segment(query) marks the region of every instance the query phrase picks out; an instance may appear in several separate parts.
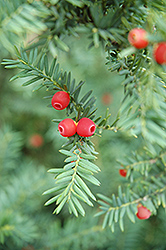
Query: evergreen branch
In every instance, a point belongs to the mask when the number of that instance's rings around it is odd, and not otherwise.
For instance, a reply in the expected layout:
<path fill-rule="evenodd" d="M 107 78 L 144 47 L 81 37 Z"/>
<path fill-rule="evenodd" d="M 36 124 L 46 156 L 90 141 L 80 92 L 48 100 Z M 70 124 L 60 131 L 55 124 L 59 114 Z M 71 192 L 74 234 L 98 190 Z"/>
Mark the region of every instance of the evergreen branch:
<path fill-rule="evenodd" d="M 77 134 L 74 136 L 69 138 L 67 145 L 71 144 L 77 145 L 81 148 L 81 155 L 79 156 L 80 152 L 77 154 L 64 150 L 60 152 L 70 157 L 66 159 L 67 164 L 65 165 L 64 169 L 54 170 L 51 169 L 50 172 L 56 173 L 56 186 L 45 192 L 44 194 L 49 194 L 53 192 L 58 192 L 58 194 L 46 202 L 45 205 L 49 205 L 55 202 L 57 206 L 53 213 L 58 214 L 66 203 L 68 204 L 69 212 L 75 214 L 73 215 L 78 216 L 78 211 L 83 216 L 86 214 L 80 202 L 82 201 L 93 207 L 93 203 L 89 200 L 88 196 L 95 201 L 96 199 L 86 184 L 83 179 L 87 180 L 95 185 L 100 185 L 99 181 L 93 176 L 93 172 L 97 172 L 98 168 L 93 164 L 88 161 L 95 159 L 92 153 L 96 154 L 92 144 L 90 143 L 90 139 L 80 138 Z M 34 83 L 42 79 L 44 83 L 39 85 L 39 88 L 45 86 L 49 89 L 51 87 L 69 92 L 71 103 L 67 109 L 67 112 L 72 112 L 71 104 L 74 104 L 76 116 L 75 119 L 77 121 L 81 118 L 86 116 L 93 117 L 96 110 L 93 107 L 95 101 L 95 97 L 90 97 L 91 93 L 90 91 L 82 97 L 80 106 L 78 99 L 79 93 L 84 82 L 82 81 L 75 86 L 75 79 L 71 81 L 70 73 L 63 73 L 59 71 L 59 64 L 56 64 L 56 59 L 53 60 L 50 69 L 48 63 L 47 55 L 38 52 L 36 48 L 30 52 L 29 57 L 24 50 L 17 51 L 18 56 L 18 60 L 11 60 L 5 59 L 3 63 L 8 68 L 18 68 L 23 70 L 11 79 L 14 80 L 17 78 L 25 78 L 28 76 L 34 77 L 24 83 L 23 87 Z"/>
<path fill-rule="evenodd" d="M 157 142 L 157 143 L 163 147 L 165 147 L 166 143 L 166 136 L 165 127 L 166 129 L 164 110 L 165 110 L 164 93 L 162 89 L 149 92 L 149 89 L 142 89 L 142 94 L 140 91 L 139 96 L 135 94 L 129 99 L 124 102 L 119 113 L 120 118 L 117 124 L 118 129 L 125 130 L 130 130 L 131 134 L 135 135 L 135 137 L 141 133 L 145 138 L 145 139 L 149 141 L 153 144 Z M 147 97 L 144 96 L 148 94 L 148 103 L 147 101 Z M 157 86 L 158 82 L 156 82 L 156 87 Z M 157 105 L 154 107 L 154 103 Z M 150 96 L 148 93 L 151 93 Z M 156 93 L 158 90 L 158 94 Z"/>
<path fill-rule="evenodd" d="M 54 85 L 60 89 L 60 90 L 64 90 L 64 88 L 56 81 L 55 77 L 57 77 L 59 80 L 60 75 L 58 73 L 59 70 L 56 67 L 53 75 L 52 69 L 49 70 L 52 72 L 52 76 L 46 74 L 44 70 L 45 67 L 46 69 L 46 65 L 44 65 L 44 61 L 40 61 L 39 62 L 41 54 L 38 55 L 38 59 L 35 63 L 34 61 L 32 63 L 32 64 L 28 61 L 27 54 L 23 51 L 21 56 L 20 52 L 18 55 L 18 59 L 16 60 L 12 60 L 4 59 L 2 63 L 6 65 L 5 68 L 17 68 L 22 69 L 22 71 L 10 79 L 12 81 L 18 78 L 24 78 L 32 76 L 35 77 L 30 80 L 26 81 L 23 85 L 24 86 L 30 85 L 30 84 L 34 83 L 39 80 L 43 80 L 44 81 L 42 85 L 45 86 L 49 87 L 50 83 L 52 85 Z M 37 54 L 35 49 L 33 52 L 33 59 L 34 60 Z M 28 58 L 31 60 L 32 60 L 32 59 Z M 58 75 L 59 77 L 56 76 Z"/>
<path fill-rule="evenodd" d="M 13 52 L 13 43 L 17 45 L 20 41 L 21 43 L 21 38 L 24 37 L 27 32 L 32 32 L 36 34 L 40 34 L 45 30 L 48 28 L 42 20 L 42 18 L 47 18 L 50 13 L 49 11 L 40 0 L 40 2 L 33 2 L 32 4 L 26 3 L 22 3 L 24 2 L 17 0 L 19 1 L 6 1 L 4 5 L 3 3 L 1 7 L 1 11 L 0 18 L 1 25 L 0 32 L 0 40 L 3 46 L 8 50 Z"/>
<path fill-rule="evenodd" d="M 95 112 L 98 110 L 94 106 L 96 98 L 91 96 L 92 91 L 87 92 L 82 98 L 78 98 L 82 87 L 85 82 L 81 81 L 75 86 L 75 79 L 71 80 L 71 73 L 64 72 L 61 70 L 56 58 L 52 60 L 51 66 L 49 67 L 47 55 L 42 52 L 38 52 L 37 48 L 31 50 L 29 54 L 21 47 L 20 53 L 16 47 L 18 59 L 14 60 L 8 59 L 4 59 L 2 63 L 8 69 L 17 68 L 22 70 L 10 79 L 11 82 L 19 78 L 28 78 L 28 80 L 23 83 L 22 86 L 27 86 L 32 84 L 39 83 L 38 84 L 33 91 L 39 90 L 41 88 L 46 87 L 47 91 L 57 90 L 66 91 L 70 96 L 71 101 L 67 109 L 67 114 L 70 115 L 73 111 L 73 107 L 76 114 L 75 120 L 77 121 L 83 117 L 88 117 L 92 120 L 95 116 Z M 53 96 L 49 96 L 50 99 Z"/>
<path fill-rule="evenodd" d="M 99 181 L 93 176 L 93 173 L 97 173 L 100 169 L 93 163 L 86 158 L 94 159 L 94 156 L 82 153 L 82 151 L 78 150 L 74 150 L 73 152 L 65 150 L 60 151 L 63 155 L 70 156 L 65 160 L 66 164 L 63 169 L 52 169 L 48 171 L 57 175 L 55 177 L 55 182 L 56 186 L 44 192 L 43 194 L 50 194 L 54 192 L 59 192 L 59 194 L 53 197 L 44 204 L 49 205 L 56 201 L 57 206 L 53 213 L 59 214 L 63 207 L 67 202 L 68 206 L 69 212 L 74 214 L 77 218 L 79 212 L 83 216 L 85 215 L 85 211 L 81 205 L 80 201 L 86 203 L 91 206 L 94 206 L 89 199 L 88 195 L 91 199 L 96 200 L 95 196 L 92 193 L 86 184 L 83 179 L 87 180 L 95 185 L 100 185 Z"/>
<path fill-rule="evenodd" d="M 108 47 L 108 55 L 107 59 L 109 60 L 107 64 L 110 64 L 110 71 L 118 71 L 119 75 L 124 76 L 122 83 L 124 86 L 124 90 L 125 94 L 119 113 L 120 120 L 117 123 L 117 129 L 126 130 L 136 137 L 141 133 L 145 139 L 149 141 L 153 144 L 157 142 L 160 146 L 164 147 L 166 142 L 165 123 L 165 111 L 166 107 L 165 102 L 165 93 L 164 89 L 165 85 L 165 77 L 163 73 L 163 69 L 158 65 L 154 61 L 150 56 L 148 50 L 137 50 L 133 47 L 129 47 L 124 49 L 120 48 L 119 51 L 114 48 Z M 154 19 L 158 22 L 158 14 L 154 15 Z M 162 16 L 163 21 L 166 19 Z M 129 25 L 127 23 L 126 27 Z M 132 28 L 130 26 L 130 31 Z M 126 21 L 123 23 L 126 24 Z M 125 20 L 123 17 L 123 21 Z"/>
<path fill-rule="evenodd" d="M 165 152 L 163 153 L 162 153 L 157 157 L 146 160 L 142 160 L 142 161 L 135 162 L 126 166 L 127 170 L 129 168 L 133 168 L 138 165 L 147 164 L 145 163 L 151 164 L 155 164 L 157 161 L 158 160 L 164 156 L 166 155 L 166 152 Z"/>
<path fill-rule="evenodd" d="M 98 194 L 98 197 L 103 200 L 97 200 L 100 205 L 100 207 L 98 207 L 102 210 L 96 214 L 96 216 L 100 216 L 104 214 L 105 214 L 103 222 L 103 228 L 104 228 L 108 225 L 110 226 L 112 231 L 114 232 L 114 224 L 118 222 L 120 227 L 122 231 L 124 231 L 123 218 L 126 212 L 131 221 L 134 223 L 135 222 L 136 204 L 137 206 L 140 202 L 141 203 L 147 207 L 148 209 L 154 213 L 156 213 L 156 209 L 161 203 L 161 198 L 162 200 L 162 204 L 164 208 L 166 205 L 165 199 L 166 195 L 166 193 L 164 194 L 166 190 L 166 184 L 162 184 L 162 187 L 159 188 L 159 187 L 154 190 L 143 196 L 142 197 L 137 194 L 131 190 L 127 190 L 126 194 L 122 193 L 121 187 L 119 185 L 119 189 L 118 192 L 119 196 L 117 197 L 113 194 L 111 199 L 102 194 Z M 138 197 L 135 200 L 134 197 Z"/>
<path fill-rule="evenodd" d="M 125 194 L 119 185 L 117 197 L 113 194 L 111 198 L 99 194 L 100 211 L 98 215 L 104 215 L 103 228 L 110 225 L 112 232 L 117 221 L 122 231 L 124 230 L 124 217 L 126 213 L 131 221 L 135 223 L 136 205 L 141 202 L 154 214 L 160 205 L 166 208 L 166 180 L 165 176 L 166 158 L 165 148 L 166 144 L 166 125 L 165 121 L 166 99 L 165 91 L 166 85 L 165 65 L 159 65 L 153 60 L 152 51 L 152 45 L 156 42 L 165 41 L 166 34 L 165 23 L 166 1 L 119 0 L 105 1 L 71 0 L 61 1 L 55 0 L 33 1 L 29 0 L 24 5 L 22 0 L 14 0 L 12 1 L 1 1 L 0 16 L 1 25 L 0 30 L 0 39 L 5 47 L 11 49 L 12 43 L 17 43 L 27 30 L 39 34 L 43 33 L 36 44 L 32 44 L 27 52 L 23 49 L 18 53 L 18 60 L 3 60 L 7 68 L 18 68 L 22 71 L 10 79 L 27 78 L 23 86 L 41 82 L 34 89 L 35 91 L 45 86 L 48 91 L 62 90 L 68 92 L 70 96 L 70 103 L 66 110 L 68 114 L 77 122 L 83 117 L 94 119 L 100 134 L 104 130 L 116 130 L 129 131 L 137 138 L 141 134 L 150 145 L 152 152 L 146 150 L 146 155 L 136 153 L 134 157 L 129 156 L 124 164 L 127 170 L 127 176 L 131 179 Z M 92 91 L 87 92 L 84 96 L 80 98 L 81 89 L 84 84 L 84 80 L 76 83 L 75 79 L 71 79 L 71 74 L 60 70 L 60 66 L 54 58 L 50 67 L 48 57 L 43 53 L 54 46 L 58 47 L 68 52 L 70 47 L 64 42 L 65 35 L 71 34 L 77 36 L 81 29 L 86 33 L 91 40 L 90 46 L 98 47 L 102 43 L 108 53 L 108 59 L 110 64 L 110 71 L 117 71 L 119 75 L 123 77 L 124 95 L 121 107 L 116 119 L 112 124 L 108 126 L 108 120 L 110 116 L 107 111 L 104 117 L 100 116 L 96 118 L 95 97 L 91 96 Z M 86 183 L 86 180 L 99 187 L 100 182 L 93 176 L 101 170 L 92 161 L 96 159 L 97 153 L 90 138 L 82 138 L 77 134 L 67 139 L 69 140 L 62 146 L 72 146 L 71 150 L 61 150 L 60 152 L 66 156 L 64 168 L 51 169 L 47 172 L 55 174 L 55 186 L 43 193 L 49 195 L 55 193 L 57 194 L 50 198 L 45 205 L 56 203 L 55 213 L 59 213 L 66 203 L 71 214 L 85 216 L 84 203 L 93 206 L 91 200 L 97 200 Z M 36 231 L 35 223 L 28 224 L 30 216 L 24 220 L 18 213 L 18 218 L 9 213 L 6 204 L 14 203 L 13 211 L 17 213 L 15 201 L 19 191 L 19 199 L 22 200 L 22 188 L 26 182 L 30 184 L 31 176 L 35 175 L 40 183 L 39 174 L 31 171 L 23 166 L 28 172 L 23 176 L 20 170 L 14 172 L 19 175 L 15 185 L 12 177 L 12 185 L 7 186 L 0 196 L 0 203 L 5 212 L 0 214 L 0 248 L 24 248 L 21 243 L 19 247 L 18 238 L 27 243 L 32 242 Z M 6 138 L 0 133 L 2 149 L 0 153 L 0 169 L 2 180 L 2 186 L 6 185 L 6 174 L 4 180 L 2 172 L 15 167 L 15 161 L 20 151 L 20 135 L 16 132 L 16 138 L 8 132 Z M 152 33 L 148 35 L 149 45 L 146 49 L 139 50 L 128 47 L 127 35 L 128 31 L 137 26 L 141 27 L 145 26 Z M 102 228 L 97 226 L 80 232 L 80 237 L 92 232 L 100 232 Z M 162 152 L 155 151 L 152 144 L 157 144 Z M 24 205 L 29 213 L 32 214 L 29 208 L 37 203 L 33 202 L 31 206 Z M 41 53 L 36 50 L 37 46 L 43 46 Z M 132 249 L 137 248 L 125 245 L 121 248 Z M 20 223 L 25 226 L 20 230 L 16 227 Z M 75 233 L 73 239 L 79 238 L 79 233 Z M 65 237 L 63 242 L 68 243 L 69 237 Z M 28 186 L 24 189 L 31 190 L 33 185 Z M 111 250 L 117 247 L 108 245 Z M 58 245 L 53 243 L 52 245 L 55 249 Z M 53 122 L 61 122 L 58 118 Z M 5 240 L 9 236 L 11 241 Z M 61 246 L 59 238 L 57 242 Z M 32 179 L 33 184 L 37 182 Z M 59 230 L 61 227 L 56 225 Z"/>
<path fill-rule="evenodd" d="M 144 158 L 147 157 L 148 150 L 146 150 L 146 155 L 139 154 L 136 152 L 135 154 L 134 152 L 132 156 L 127 156 L 124 161 L 117 161 L 120 163 L 121 167 L 124 167 L 127 171 L 127 176 L 133 183 L 134 176 L 133 176 L 135 171 L 139 171 L 141 174 L 142 175 L 148 176 L 150 171 L 152 170 L 153 172 L 158 170 L 159 169 L 157 166 L 157 162 L 160 163 L 160 170 L 165 168 L 165 162 L 164 157 L 166 156 L 166 152 L 162 150 L 157 156 L 152 156 L 147 159 Z M 157 168 L 151 168 L 151 167 L 154 163 L 156 167 Z M 158 175 L 158 172 L 157 173 Z"/>
<path fill-rule="evenodd" d="M 100 133 L 102 133 L 102 130 L 108 130 L 117 132 L 117 129 L 116 124 L 120 118 L 117 116 L 117 117 L 113 123 L 111 125 L 107 124 L 109 119 L 111 115 L 110 113 L 109 115 L 109 109 L 107 108 L 105 116 L 106 117 L 101 120 L 102 117 L 101 116 L 96 119 L 95 122 L 98 123 L 99 121 L 99 124 L 97 124 L 98 130 L 99 128 Z"/>

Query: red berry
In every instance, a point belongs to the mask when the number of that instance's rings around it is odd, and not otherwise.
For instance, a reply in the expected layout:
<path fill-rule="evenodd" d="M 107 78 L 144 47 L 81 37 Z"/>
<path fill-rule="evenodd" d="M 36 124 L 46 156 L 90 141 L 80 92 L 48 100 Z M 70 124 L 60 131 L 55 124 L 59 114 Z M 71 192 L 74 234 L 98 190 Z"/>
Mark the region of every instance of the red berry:
<path fill-rule="evenodd" d="M 39 134 L 36 134 L 32 135 L 29 139 L 29 143 L 32 147 L 37 148 L 41 147 L 43 144 L 43 137 Z"/>
<path fill-rule="evenodd" d="M 105 105 L 109 105 L 112 101 L 112 97 L 110 93 L 104 93 L 102 96 L 102 103 Z"/>
<path fill-rule="evenodd" d="M 142 49 L 146 47 L 147 47 L 148 43 L 149 43 L 146 37 L 147 37 L 147 33 L 144 29 L 140 28 L 135 28 L 131 30 L 128 35 L 128 40 L 131 45 L 138 49 Z"/>
<path fill-rule="evenodd" d="M 63 137 L 69 137 L 75 134 L 77 130 L 77 126 L 75 122 L 76 121 L 71 120 L 73 119 L 67 118 L 63 120 L 59 123 L 58 128 L 58 129 L 60 133 Z"/>
<path fill-rule="evenodd" d="M 85 117 L 81 119 L 80 119 L 77 125 L 77 134 L 83 137 L 89 137 L 93 135 L 95 133 L 96 127 L 95 123 L 90 119 Z"/>
<path fill-rule="evenodd" d="M 125 169 L 119 169 L 119 174 L 124 177 L 126 177 L 127 173 L 127 170 Z"/>
<path fill-rule="evenodd" d="M 158 64 L 166 64 L 166 42 L 161 42 L 157 44 L 154 46 L 153 52 L 153 56 L 155 60 Z"/>
<path fill-rule="evenodd" d="M 149 210 L 141 204 L 140 203 L 137 207 L 138 211 L 136 215 L 139 219 L 148 219 L 151 215 L 151 211 Z"/>
<path fill-rule="evenodd" d="M 70 97 L 68 93 L 63 91 L 58 91 L 60 92 L 56 92 L 52 98 L 51 103 L 54 109 L 55 108 L 57 110 L 62 110 L 66 108 L 69 104 L 70 100 Z"/>

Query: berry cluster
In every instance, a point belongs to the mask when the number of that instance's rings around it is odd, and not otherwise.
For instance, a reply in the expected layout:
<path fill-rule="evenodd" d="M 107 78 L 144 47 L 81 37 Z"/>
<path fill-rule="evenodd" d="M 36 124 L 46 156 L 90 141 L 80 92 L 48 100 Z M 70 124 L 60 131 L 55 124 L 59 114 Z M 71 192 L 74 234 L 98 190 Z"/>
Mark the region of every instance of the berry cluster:
<path fill-rule="evenodd" d="M 131 30 L 130 31 L 128 35 L 128 40 L 130 44 L 134 47 L 138 49 L 142 49 L 147 47 L 149 43 L 148 38 L 148 34 L 144 29 L 140 28 L 135 28 Z M 153 50 L 153 57 L 156 62 L 161 65 L 164 64 L 166 64 L 166 42 L 164 41 L 162 42 L 160 42 L 154 45 Z"/>
<path fill-rule="evenodd" d="M 83 117 L 77 122 L 70 118 L 67 118 L 61 121 L 58 125 L 58 129 L 60 134 L 64 137 L 70 137 L 76 134 L 76 132 L 79 136 L 84 137 L 89 137 L 93 135 L 95 133 L 96 127 L 95 123 L 90 119 L 86 117 Z M 139 28 L 135 28 L 130 31 L 128 37 L 129 43 L 133 46 L 138 49 L 142 49 L 147 47 L 149 43 L 148 39 L 147 38 L 147 32 L 143 29 Z M 57 110 L 62 110 L 68 107 L 68 106 L 70 102 L 70 96 L 67 92 L 63 91 L 59 91 L 54 94 L 51 101 L 52 107 L 56 109 Z M 153 55 L 153 56 L 155 60 L 158 64 L 166 64 L 166 42 L 161 42 L 154 46 Z M 151 211 L 149 210 L 141 204 L 139 204 L 138 203 L 136 216 L 140 219 L 148 219 L 151 215 Z M 120 170 L 119 168 L 119 173 L 122 177 L 126 177 L 127 175 L 127 169 L 123 168 L 121 168 Z"/>
<path fill-rule="evenodd" d="M 59 133 L 64 137 L 68 137 L 72 136 L 77 133 L 79 135 L 83 137 L 89 137 L 93 135 L 95 133 L 96 127 L 95 123 L 90 119 L 86 117 L 79 119 L 78 123 L 77 123 L 73 120 L 71 118 L 67 118 L 61 121 L 58 126 Z M 68 93 L 64 91 L 58 91 L 60 92 L 56 92 L 52 98 L 51 103 L 54 109 L 55 108 L 57 110 L 62 110 L 66 108 L 69 105 L 70 101 L 70 97 Z"/>

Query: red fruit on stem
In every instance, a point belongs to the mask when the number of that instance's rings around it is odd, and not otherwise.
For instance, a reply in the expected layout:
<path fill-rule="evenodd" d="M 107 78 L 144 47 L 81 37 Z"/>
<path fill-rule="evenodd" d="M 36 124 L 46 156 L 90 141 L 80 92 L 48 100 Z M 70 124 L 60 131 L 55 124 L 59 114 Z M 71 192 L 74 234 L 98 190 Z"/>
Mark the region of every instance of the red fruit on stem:
<path fill-rule="evenodd" d="M 166 42 L 161 42 L 157 44 L 154 46 L 153 52 L 153 56 L 155 60 L 158 64 L 166 64 Z"/>
<path fill-rule="evenodd" d="M 43 144 L 43 137 L 39 134 L 36 134 L 32 135 L 29 139 L 29 143 L 32 147 L 37 148 L 41 147 Z"/>
<path fill-rule="evenodd" d="M 147 33 L 144 29 L 140 28 L 135 28 L 131 30 L 128 35 L 128 40 L 131 45 L 138 49 L 142 49 L 146 47 L 147 47 L 147 46 L 149 43 L 146 37 L 147 37 Z"/>
<path fill-rule="evenodd" d="M 125 169 L 119 169 L 119 173 L 122 177 L 126 177 L 127 173 L 127 170 Z"/>
<path fill-rule="evenodd" d="M 66 108 L 69 104 L 70 100 L 70 97 L 68 93 L 64 91 L 58 91 L 60 92 L 56 92 L 52 98 L 51 103 L 54 109 L 55 108 L 57 110 L 62 110 Z"/>
<path fill-rule="evenodd" d="M 96 127 L 95 123 L 90 119 L 85 117 L 81 119 L 80 119 L 77 125 L 77 134 L 83 137 L 89 137 L 93 135 L 95 133 Z"/>
<path fill-rule="evenodd" d="M 76 125 L 75 121 L 71 120 L 73 119 L 67 118 L 63 120 L 59 123 L 58 128 L 58 129 L 60 133 L 63 137 L 68 137 L 72 136 L 76 133 L 77 129 L 77 125 Z"/>
<path fill-rule="evenodd" d="M 151 215 L 151 211 L 149 210 L 141 204 L 138 204 L 137 208 L 138 210 L 137 215 L 136 213 L 137 218 L 142 219 L 148 219 Z"/>

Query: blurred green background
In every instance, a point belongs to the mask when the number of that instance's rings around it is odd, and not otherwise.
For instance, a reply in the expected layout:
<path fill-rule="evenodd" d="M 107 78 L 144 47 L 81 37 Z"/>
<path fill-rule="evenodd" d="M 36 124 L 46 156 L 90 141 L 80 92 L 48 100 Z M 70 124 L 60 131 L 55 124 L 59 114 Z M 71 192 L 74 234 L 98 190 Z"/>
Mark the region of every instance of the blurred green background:
<path fill-rule="evenodd" d="M 166 221 L 165 214 L 162 208 L 159 211 L 157 217 L 153 216 L 147 221 L 140 221 L 137 219 L 134 225 L 127 218 L 125 221 L 125 231 L 121 233 L 118 224 L 113 234 L 109 228 L 102 230 L 102 218 L 97 218 L 93 216 L 98 210 L 97 202 L 93 208 L 85 207 L 86 211 L 86 216 L 77 218 L 68 214 L 66 207 L 58 216 L 52 214 L 54 207 L 53 205 L 46 207 L 43 205 L 51 196 L 41 196 L 44 191 L 54 186 L 54 176 L 46 172 L 48 169 L 56 167 L 63 167 L 64 156 L 59 153 L 59 150 L 66 139 L 62 138 L 57 131 L 57 124 L 50 121 L 55 118 L 64 118 L 66 111 L 57 111 L 49 107 L 50 103 L 50 99 L 43 98 L 48 94 L 44 89 L 36 92 L 32 92 L 34 86 L 22 87 L 23 82 L 20 80 L 13 82 L 9 82 L 10 77 L 17 72 L 14 70 L 6 70 L 1 64 L 0 69 L 0 250 L 35 250 L 64 250 L 74 249 L 89 250 L 148 250 L 162 250 L 166 249 Z M 111 113 L 110 124 L 115 120 L 123 95 L 123 88 L 121 85 L 122 78 L 114 74 L 109 72 L 106 64 L 105 53 L 103 47 L 88 49 L 89 41 L 86 37 L 82 36 L 78 39 L 68 38 L 67 42 L 70 49 L 68 53 L 58 50 L 53 51 L 53 54 L 58 56 L 58 60 L 62 68 L 72 72 L 72 76 L 76 81 L 85 80 L 86 82 L 82 90 L 82 95 L 88 90 L 93 89 L 93 94 L 97 97 L 96 104 L 98 110 L 97 115 L 103 115 L 108 107 Z M 101 138 L 97 137 L 92 138 L 96 149 L 99 152 L 97 164 L 101 169 L 101 173 L 97 176 L 101 183 L 101 187 L 91 187 L 94 194 L 101 193 L 109 196 L 113 193 L 117 194 L 117 189 L 118 185 L 125 185 L 125 179 L 119 175 L 118 170 L 120 166 L 117 162 L 118 159 L 124 157 L 141 146 L 142 141 L 128 136 L 120 132 L 104 131 Z M 5 49 L 0 46 L 0 52 L 1 59 L 11 57 Z"/>

